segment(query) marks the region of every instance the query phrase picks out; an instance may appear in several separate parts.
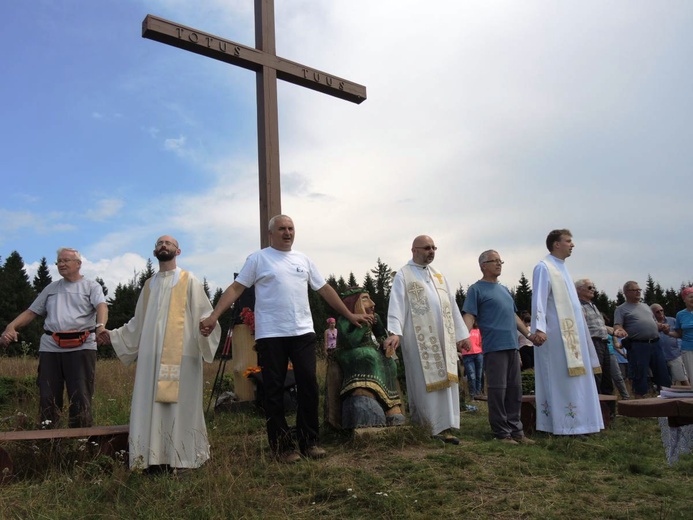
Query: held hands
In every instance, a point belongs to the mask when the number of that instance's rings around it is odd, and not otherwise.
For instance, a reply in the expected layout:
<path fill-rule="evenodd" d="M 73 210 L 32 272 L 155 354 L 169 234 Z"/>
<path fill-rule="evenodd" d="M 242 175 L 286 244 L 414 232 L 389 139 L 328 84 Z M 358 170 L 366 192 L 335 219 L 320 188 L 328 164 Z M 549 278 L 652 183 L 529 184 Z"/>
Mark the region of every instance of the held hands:
<path fill-rule="evenodd" d="M 104 328 L 101 332 L 96 335 L 96 339 L 98 347 L 99 346 L 108 346 L 112 345 L 109 331 Z"/>
<path fill-rule="evenodd" d="M 217 321 L 210 316 L 201 320 L 200 319 L 199 327 L 201 334 L 206 337 L 210 335 L 216 326 Z"/>
<path fill-rule="evenodd" d="M 108 346 L 112 345 L 110 334 L 108 330 L 105 329 L 98 333 L 96 340 L 97 340 L 97 345 L 100 346 Z"/>
<path fill-rule="evenodd" d="M 7 327 L 0 337 L 0 346 L 8 346 L 10 343 L 18 341 L 18 334 L 16 330 L 8 328 Z"/>
<path fill-rule="evenodd" d="M 351 316 L 347 316 L 347 319 L 354 325 L 361 328 L 361 324 L 367 325 L 371 325 L 375 323 L 375 315 L 369 314 L 351 314 Z"/>
<path fill-rule="evenodd" d="M 383 349 L 387 358 L 393 357 L 395 350 L 398 349 L 400 337 L 394 334 L 384 340 L 383 345 Z"/>
<path fill-rule="evenodd" d="M 458 341 L 456 344 L 457 349 L 460 354 L 464 351 L 467 352 L 471 349 L 471 344 L 468 338 Z"/>
<path fill-rule="evenodd" d="M 628 336 L 627 332 L 624 329 L 620 328 L 618 329 L 614 329 L 614 331 L 613 336 L 617 338 L 624 338 Z"/>
<path fill-rule="evenodd" d="M 537 331 L 537 332 L 529 336 L 529 338 L 528 338 L 534 345 L 539 346 L 543 345 L 547 339 L 547 337 L 545 333 L 541 331 Z"/>

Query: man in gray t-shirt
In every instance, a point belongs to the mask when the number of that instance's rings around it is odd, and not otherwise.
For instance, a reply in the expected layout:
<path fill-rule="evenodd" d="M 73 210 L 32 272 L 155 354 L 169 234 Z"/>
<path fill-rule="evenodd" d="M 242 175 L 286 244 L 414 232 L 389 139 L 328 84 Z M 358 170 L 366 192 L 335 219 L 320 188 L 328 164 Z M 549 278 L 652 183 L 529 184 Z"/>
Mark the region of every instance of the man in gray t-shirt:
<path fill-rule="evenodd" d="M 660 387 L 665 386 L 671 386 L 671 380 L 659 341 L 659 331 L 668 332 L 668 325 L 657 323 L 649 307 L 645 304 L 640 302 L 641 290 L 637 282 L 629 281 L 622 287 L 627 301 L 616 308 L 614 319 L 614 336 L 622 338 L 622 344 L 628 349 L 629 366 L 633 379 L 633 390 L 637 397 L 641 398 L 648 393 L 648 369 L 652 369 L 654 382 Z"/>
<path fill-rule="evenodd" d="M 42 428 L 53 428 L 58 426 L 63 405 L 63 395 L 66 388 L 69 400 L 69 427 L 87 427 L 92 425 L 91 403 L 94 390 L 94 379 L 97 353 L 95 334 L 104 331 L 108 315 L 108 309 L 101 285 L 95 281 L 85 279 L 80 272 L 82 262 L 80 253 L 75 249 L 61 248 L 58 253 L 56 262 L 61 279 L 50 284 L 45 288 L 28 309 L 23 312 L 8 325 L 0 338 L 0 346 L 19 340 L 18 330 L 32 322 L 38 316 L 45 316 L 44 328 L 46 332 L 41 338 L 39 353 L 39 364 L 38 379 L 40 399 L 40 419 Z"/>

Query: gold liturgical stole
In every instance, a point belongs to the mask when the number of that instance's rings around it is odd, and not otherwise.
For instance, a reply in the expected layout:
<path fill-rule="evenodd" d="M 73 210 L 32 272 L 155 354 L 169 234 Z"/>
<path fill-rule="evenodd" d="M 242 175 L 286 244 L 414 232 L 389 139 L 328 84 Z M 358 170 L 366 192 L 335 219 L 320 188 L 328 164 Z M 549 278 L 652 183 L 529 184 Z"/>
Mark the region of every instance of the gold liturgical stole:
<path fill-rule="evenodd" d="M 188 284 L 189 272 L 181 270 L 178 282 L 172 288 L 160 363 L 155 401 L 161 403 L 174 403 L 178 402 L 180 367 L 182 361 L 185 314 L 187 304 Z M 145 304 L 149 294 L 149 283 L 145 288 Z"/>

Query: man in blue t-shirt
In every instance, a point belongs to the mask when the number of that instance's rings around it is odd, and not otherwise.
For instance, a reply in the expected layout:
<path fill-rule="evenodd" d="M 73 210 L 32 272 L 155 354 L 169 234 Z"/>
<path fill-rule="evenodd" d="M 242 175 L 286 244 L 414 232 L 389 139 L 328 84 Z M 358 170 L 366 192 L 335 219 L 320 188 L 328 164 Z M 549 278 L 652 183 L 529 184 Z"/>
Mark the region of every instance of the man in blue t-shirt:
<path fill-rule="evenodd" d="M 527 327 L 517 315 L 513 298 L 508 289 L 498 282 L 503 263 L 498 252 L 494 250 L 487 250 L 480 255 L 479 264 L 483 278 L 470 286 L 463 306 L 464 320 L 470 330 L 475 319 L 481 332 L 486 373 L 489 417 L 489 421 L 494 437 L 502 442 L 509 444 L 533 444 L 534 442 L 524 436 L 523 427 L 520 417 L 522 394 L 519 348 L 517 337 L 518 331 L 534 344 L 541 345 L 541 339 L 529 331 Z"/>

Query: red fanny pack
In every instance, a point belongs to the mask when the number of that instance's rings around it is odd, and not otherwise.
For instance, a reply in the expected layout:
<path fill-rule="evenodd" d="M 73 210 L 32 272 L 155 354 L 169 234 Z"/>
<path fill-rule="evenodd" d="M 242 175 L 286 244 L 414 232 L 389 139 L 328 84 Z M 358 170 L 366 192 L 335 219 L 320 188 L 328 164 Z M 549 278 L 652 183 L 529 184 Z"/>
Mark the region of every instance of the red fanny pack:
<path fill-rule="evenodd" d="M 60 348 L 75 348 L 83 345 L 89 337 L 92 331 L 86 330 L 88 331 L 65 331 L 49 333 Z"/>

